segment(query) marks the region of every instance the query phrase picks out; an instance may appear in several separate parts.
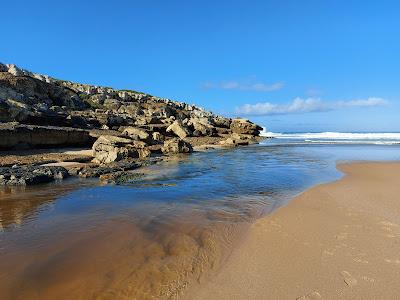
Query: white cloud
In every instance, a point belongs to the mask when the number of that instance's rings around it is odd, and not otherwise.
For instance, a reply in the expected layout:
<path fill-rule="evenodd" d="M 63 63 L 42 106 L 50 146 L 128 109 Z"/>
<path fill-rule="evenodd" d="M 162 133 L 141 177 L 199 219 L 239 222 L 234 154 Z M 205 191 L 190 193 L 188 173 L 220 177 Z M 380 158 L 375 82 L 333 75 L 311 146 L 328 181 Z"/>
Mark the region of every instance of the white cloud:
<path fill-rule="evenodd" d="M 364 107 L 373 107 L 387 105 L 389 102 L 381 98 L 373 97 L 365 99 L 359 99 L 347 101 L 338 101 L 332 102 L 324 101 L 318 98 L 309 98 L 305 99 L 299 98 L 295 98 L 292 102 L 285 104 L 275 104 L 268 102 L 253 104 L 246 104 L 240 107 L 236 108 L 236 112 L 245 115 L 263 115 L 290 114 L 301 113 L 316 112 L 337 110 L 349 108 Z"/>
<path fill-rule="evenodd" d="M 221 82 L 207 82 L 203 84 L 203 88 L 208 89 L 215 89 L 238 90 L 244 90 L 251 91 L 266 92 L 278 90 L 284 88 L 284 83 L 280 82 L 269 84 L 261 82 L 245 81 L 223 81 Z"/>

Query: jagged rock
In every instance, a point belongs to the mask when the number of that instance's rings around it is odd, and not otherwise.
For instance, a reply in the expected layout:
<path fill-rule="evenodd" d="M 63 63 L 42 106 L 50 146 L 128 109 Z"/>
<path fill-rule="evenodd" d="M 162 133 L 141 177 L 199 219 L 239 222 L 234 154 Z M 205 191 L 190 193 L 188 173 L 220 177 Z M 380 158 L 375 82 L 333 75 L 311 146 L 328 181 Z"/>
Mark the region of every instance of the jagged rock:
<path fill-rule="evenodd" d="M 217 132 L 216 128 L 209 123 L 208 119 L 204 118 L 193 118 L 195 119 L 191 119 L 189 123 L 193 126 L 194 130 L 193 135 L 196 136 L 214 136 Z"/>
<path fill-rule="evenodd" d="M 188 128 L 182 124 L 182 122 L 178 120 L 176 120 L 168 127 L 166 131 L 174 133 L 175 135 L 182 139 L 190 135 L 190 132 Z"/>
<path fill-rule="evenodd" d="M 133 139 L 138 140 L 149 140 L 150 136 L 145 130 L 139 128 L 133 127 L 125 127 L 125 128 L 122 133 L 125 135 L 126 135 Z"/>
<path fill-rule="evenodd" d="M 239 119 L 233 119 L 230 125 L 230 129 L 231 129 L 233 133 L 244 134 L 252 135 L 257 137 L 262 129 L 263 128 L 259 126 L 246 119 L 242 119 L 238 118 Z"/>
<path fill-rule="evenodd" d="M 8 71 L 8 67 L 4 64 L 0 63 L 0 72 L 7 72 Z"/>
<path fill-rule="evenodd" d="M 232 119 L 217 116 L 212 119 L 212 123 L 217 127 L 224 128 L 230 128 L 231 120 Z"/>
<path fill-rule="evenodd" d="M 4 167 L 0 168 L 0 185 L 30 185 L 42 183 L 50 182 L 56 179 L 62 179 L 68 176 L 68 172 L 65 168 L 61 167 L 55 167 L 33 166 L 23 166 L 21 167 Z"/>
<path fill-rule="evenodd" d="M 190 153 L 194 151 L 190 143 L 184 141 L 184 140 L 178 138 L 174 138 L 164 142 L 164 146 L 161 149 L 163 153 L 168 154 L 186 153 Z"/>
<path fill-rule="evenodd" d="M 153 141 L 160 143 L 160 142 L 164 142 L 165 138 L 160 132 L 154 132 L 153 131 L 152 136 Z"/>
<path fill-rule="evenodd" d="M 70 108 L 84 108 L 84 103 L 75 92 L 68 90 L 57 85 L 48 83 L 29 76 L 16 76 L 8 72 L 0 72 L 0 98 L 7 99 L 23 100 L 25 104 L 33 105 L 38 103 L 49 102 L 50 106 L 55 105 L 62 106 L 66 105 Z"/>
<path fill-rule="evenodd" d="M 24 72 L 22 70 L 15 66 L 16 65 L 10 64 L 12 65 L 8 65 L 8 73 L 9 73 L 15 76 L 23 76 L 24 74 Z"/>
<path fill-rule="evenodd" d="M 143 142 L 117 136 L 103 135 L 98 138 L 92 147 L 93 151 L 93 155 L 95 158 L 95 162 L 100 163 L 108 163 L 128 158 L 144 158 L 150 156 L 151 152 L 146 148 L 147 144 Z"/>

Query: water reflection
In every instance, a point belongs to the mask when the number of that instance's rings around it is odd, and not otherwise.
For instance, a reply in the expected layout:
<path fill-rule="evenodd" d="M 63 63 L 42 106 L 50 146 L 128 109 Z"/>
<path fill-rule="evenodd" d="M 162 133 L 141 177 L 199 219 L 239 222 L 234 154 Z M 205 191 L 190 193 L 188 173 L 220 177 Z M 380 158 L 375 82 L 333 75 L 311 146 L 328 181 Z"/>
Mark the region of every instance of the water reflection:
<path fill-rule="evenodd" d="M 171 159 L 165 163 L 138 170 L 141 176 L 131 176 L 132 180 L 121 186 L 109 185 L 101 186 L 89 181 L 65 181 L 61 184 L 52 184 L 22 189 L 14 188 L 2 189 L 0 196 L 0 217 L 3 230 L 0 234 L 0 299 L 110 299 L 160 299 L 172 297 L 180 293 L 193 280 L 201 280 L 208 270 L 217 268 L 225 258 L 238 236 L 244 232 L 250 223 L 261 215 L 272 211 L 306 188 L 314 184 L 338 178 L 342 175 L 334 168 L 336 160 L 383 159 L 394 160 L 399 158 L 399 147 L 369 146 L 335 146 L 277 145 L 272 142 L 265 145 L 253 146 L 232 150 L 219 150 Z"/>
<path fill-rule="evenodd" d="M 62 182 L 57 182 L 36 186 L 12 186 L 0 187 L 0 229 L 3 230 L 15 226 L 20 226 L 25 222 L 38 216 L 40 212 L 50 208 L 55 200 L 63 195 L 82 187 L 98 185 L 97 182 L 90 180 L 66 180 Z"/>

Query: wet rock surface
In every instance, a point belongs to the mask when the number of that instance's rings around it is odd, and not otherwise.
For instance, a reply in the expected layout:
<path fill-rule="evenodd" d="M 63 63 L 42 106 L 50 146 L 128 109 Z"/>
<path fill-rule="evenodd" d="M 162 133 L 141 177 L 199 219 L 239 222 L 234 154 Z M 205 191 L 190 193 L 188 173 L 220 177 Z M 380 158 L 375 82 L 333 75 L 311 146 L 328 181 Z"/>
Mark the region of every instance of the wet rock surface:
<path fill-rule="evenodd" d="M 30 185 L 50 182 L 59 179 L 63 179 L 69 176 L 68 172 L 65 168 L 61 167 L 55 167 L 33 166 L 18 166 L 14 167 L 0 167 L 0 185 Z"/>

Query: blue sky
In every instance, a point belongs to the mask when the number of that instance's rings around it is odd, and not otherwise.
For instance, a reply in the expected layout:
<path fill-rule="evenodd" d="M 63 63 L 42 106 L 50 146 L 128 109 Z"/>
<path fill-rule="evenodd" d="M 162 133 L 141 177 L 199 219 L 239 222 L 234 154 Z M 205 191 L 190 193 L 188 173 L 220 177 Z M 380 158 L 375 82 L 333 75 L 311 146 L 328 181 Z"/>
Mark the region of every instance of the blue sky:
<path fill-rule="evenodd" d="M 273 131 L 400 131 L 400 19 L 398 15 L 400 8 L 398 1 L 335 1 L 309 0 L 299 1 L 55 1 L 4 1 L 0 4 L 2 15 L 0 61 L 17 65 L 35 72 L 44 73 L 58 78 L 119 88 L 130 88 L 156 95 L 198 104 L 217 113 L 232 116 L 239 115 L 246 116 Z"/>

